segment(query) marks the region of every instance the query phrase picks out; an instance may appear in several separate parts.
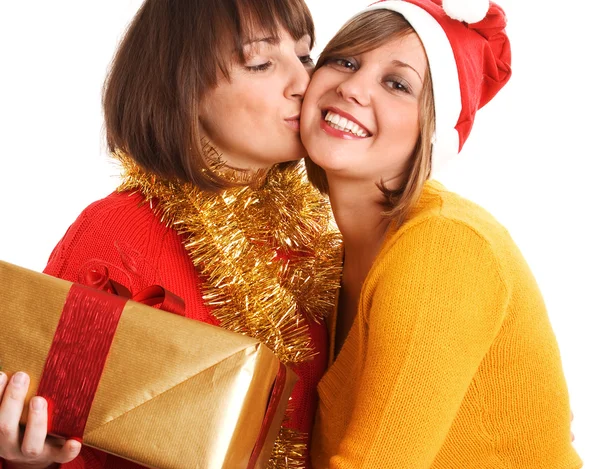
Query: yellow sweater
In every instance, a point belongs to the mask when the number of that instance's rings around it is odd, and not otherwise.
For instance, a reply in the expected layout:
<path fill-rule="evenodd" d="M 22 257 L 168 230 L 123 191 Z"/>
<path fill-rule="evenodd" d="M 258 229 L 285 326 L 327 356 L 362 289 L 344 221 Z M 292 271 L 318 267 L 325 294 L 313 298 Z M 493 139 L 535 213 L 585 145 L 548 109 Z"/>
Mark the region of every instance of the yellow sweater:
<path fill-rule="evenodd" d="M 314 469 L 418 469 L 422 468 L 449 469 L 575 469 L 583 466 L 571 443 L 569 400 L 558 348 L 538 286 L 518 248 L 504 228 L 482 208 L 446 190 L 440 183 L 429 181 L 418 205 L 401 227 L 391 230 L 362 288 L 357 317 L 339 355 L 319 384 L 319 406 L 312 449 Z"/>

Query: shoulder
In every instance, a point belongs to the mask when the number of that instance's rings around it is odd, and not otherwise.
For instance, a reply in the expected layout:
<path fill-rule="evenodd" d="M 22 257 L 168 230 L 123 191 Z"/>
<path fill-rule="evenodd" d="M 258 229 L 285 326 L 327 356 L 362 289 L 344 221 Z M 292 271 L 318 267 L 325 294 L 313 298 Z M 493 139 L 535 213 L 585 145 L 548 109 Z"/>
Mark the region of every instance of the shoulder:
<path fill-rule="evenodd" d="M 379 263 L 387 265 L 386 274 L 407 275 L 405 267 L 410 265 L 409 269 L 423 271 L 424 281 L 434 273 L 443 271 L 456 273 L 460 270 L 467 272 L 486 272 L 500 282 L 504 283 L 509 272 L 508 263 L 518 250 L 504 226 L 482 207 L 446 189 L 439 183 L 430 180 L 426 185 L 420 201 L 403 224 L 399 227 L 392 226 L 378 258 Z"/>
<path fill-rule="evenodd" d="M 160 236 L 168 229 L 162 225 L 150 206 L 140 194 L 132 192 L 113 192 L 106 197 L 92 203 L 84 209 L 68 229 L 60 243 L 65 247 L 79 245 L 92 247 L 97 245 L 110 244 L 116 239 L 141 247 L 152 241 L 154 234 Z"/>
<path fill-rule="evenodd" d="M 113 222 L 117 223 L 129 218 L 134 217 L 136 221 L 152 220 L 154 215 L 149 204 L 145 202 L 143 196 L 136 192 L 117 192 L 115 191 L 107 196 L 92 203 L 84 209 L 75 221 L 73 225 L 78 225 L 91 224 L 99 222 L 111 224 Z"/>
<path fill-rule="evenodd" d="M 76 282 L 81 271 L 90 261 L 99 261 L 123 269 L 124 264 L 136 262 L 153 263 L 169 244 L 180 245 L 177 234 L 162 223 L 141 195 L 131 192 L 113 192 L 105 198 L 95 201 L 83 210 L 66 232 L 54 249 L 44 270 L 46 273 Z"/>
<path fill-rule="evenodd" d="M 481 277 L 486 272 L 486 277 L 502 284 L 509 295 L 520 273 L 529 273 L 529 267 L 521 252 L 504 226 L 491 214 L 481 206 L 447 189 L 437 181 L 428 181 L 424 190 L 422 198 L 404 223 L 399 227 L 392 227 L 379 255 L 379 263 L 388 267 L 385 276 L 407 275 L 407 267 L 428 273 L 423 274 L 423 282 L 432 277 L 432 272 L 445 272 L 470 271 Z"/>
<path fill-rule="evenodd" d="M 371 306 L 379 303 L 387 305 L 382 311 L 393 309 L 393 305 L 404 305 L 403 311 L 411 310 L 415 314 L 432 304 L 442 305 L 446 319 L 459 317 L 474 320 L 478 324 L 497 325 L 504 319 L 512 288 L 511 271 L 505 261 L 506 255 L 503 239 L 507 236 L 506 230 L 484 209 L 436 185 L 429 185 L 418 207 L 401 227 L 391 230 L 367 278 L 364 289 Z"/>
<path fill-rule="evenodd" d="M 506 228 L 487 210 L 476 203 L 446 189 L 443 185 L 436 181 L 427 181 L 421 199 L 402 226 L 395 229 L 390 241 L 395 245 L 401 239 L 407 244 L 422 242 L 426 240 L 434 241 L 438 238 L 442 246 L 450 247 L 455 246 L 462 249 L 477 248 L 487 251 L 490 256 L 501 259 L 510 251 L 516 249 L 514 242 Z"/>

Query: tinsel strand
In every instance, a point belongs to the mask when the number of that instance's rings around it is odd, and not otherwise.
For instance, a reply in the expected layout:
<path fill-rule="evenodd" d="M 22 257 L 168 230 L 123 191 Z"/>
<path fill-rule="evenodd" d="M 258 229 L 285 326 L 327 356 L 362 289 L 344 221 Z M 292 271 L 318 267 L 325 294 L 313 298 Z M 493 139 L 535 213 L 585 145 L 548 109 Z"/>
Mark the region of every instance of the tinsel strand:
<path fill-rule="evenodd" d="M 286 170 L 273 170 L 266 175 L 263 185 L 234 187 L 216 194 L 205 192 L 189 184 L 163 180 L 143 170 L 124 154 L 116 154 L 124 169 L 120 191 L 136 191 L 142 194 L 163 223 L 173 228 L 187 240 L 185 246 L 202 280 L 203 298 L 223 328 L 254 337 L 269 346 L 282 362 L 292 364 L 310 360 L 317 353 L 312 349 L 307 320 L 320 321 L 333 309 L 341 272 L 341 237 L 333 225 L 329 208 L 322 196 L 307 183 L 302 166 Z M 277 439 L 268 468 L 303 468 L 307 445 L 307 435 L 283 426 Z"/>
<path fill-rule="evenodd" d="M 118 190 L 137 190 L 148 200 L 160 201 L 154 207 L 164 223 L 175 229 L 187 239 L 185 246 L 203 281 L 203 298 L 223 327 L 256 338 L 271 348 L 284 363 L 298 363 L 311 359 L 315 353 L 311 346 L 306 318 L 319 322 L 332 310 L 341 270 L 341 241 L 338 231 L 330 228 L 330 212 L 325 200 L 305 182 L 302 168 L 271 172 L 261 188 L 235 187 L 216 194 L 205 192 L 191 185 L 161 180 L 141 169 L 128 158 L 120 156 L 124 170 L 124 181 Z"/>

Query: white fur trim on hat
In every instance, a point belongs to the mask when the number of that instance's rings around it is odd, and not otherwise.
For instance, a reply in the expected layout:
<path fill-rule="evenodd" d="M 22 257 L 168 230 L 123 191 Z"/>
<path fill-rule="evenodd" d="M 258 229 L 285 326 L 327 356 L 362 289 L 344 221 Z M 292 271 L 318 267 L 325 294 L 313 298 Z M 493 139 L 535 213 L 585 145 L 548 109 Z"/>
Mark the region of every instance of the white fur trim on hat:
<path fill-rule="evenodd" d="M 458 21 L 465 22 L 469 24 L 477 23 L 485 18 L 490 7 L 490 4 L 489 0 L 443 0 L 443 9 L 449 17 Z"/>
<path fill-rule="evenodd" d="M 445 164 L 449 160 L 458 154 L 459 148 L 459 138 L 455 127 L 458 121 L 462 108 L 462 104 L 458 71 L 452 47 L 445 31 L 435 18 L 426 11 L 415 4 L 400 0 L 389 0 L 374 4 L 363 11 L 367 11 L 383 9 L 394 11 L 403 15 L 417 33 L 426 51 L 430 69 L 434 100 L 435 116 L 435 134 L 432 144 L 432 173 L 437 173 Z"/>

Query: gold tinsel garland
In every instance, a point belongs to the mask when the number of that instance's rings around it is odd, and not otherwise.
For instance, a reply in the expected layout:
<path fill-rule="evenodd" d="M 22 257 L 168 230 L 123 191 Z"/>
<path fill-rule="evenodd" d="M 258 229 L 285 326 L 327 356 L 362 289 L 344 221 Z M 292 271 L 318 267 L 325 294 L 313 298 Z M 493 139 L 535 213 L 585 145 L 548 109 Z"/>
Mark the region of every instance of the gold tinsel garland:
<path fill-rule="evenodd" d="M 333 229 L 330 209 L 325 199 L 306 182 L 304 168 L 300 165 L 295 168 L 283 170 L 275 168 L 268 173 L 261 187 L 239 186 L 215 194 L 204 191 L 190 184 L 163 180 L 145 171 L 124 155 L 116 155 L 125 170 L 119 191 L 139 191 L 167 226 L 172 227 L 186 238 L 185 246 L 202 280 L 203 298 L 223 328 L 256 338 L 268 346 L 283 363 L 292 364 L 310 360 L 317 352 L 312 348 L 306 318 L 318 322 L 333 310 L 341 272 L 341 238 L 338 231 Z M 306 450 L 306 436 L 284 427 L 277 440 L 269 468 L 301 468 Z"/>

